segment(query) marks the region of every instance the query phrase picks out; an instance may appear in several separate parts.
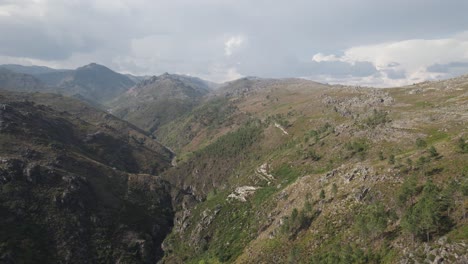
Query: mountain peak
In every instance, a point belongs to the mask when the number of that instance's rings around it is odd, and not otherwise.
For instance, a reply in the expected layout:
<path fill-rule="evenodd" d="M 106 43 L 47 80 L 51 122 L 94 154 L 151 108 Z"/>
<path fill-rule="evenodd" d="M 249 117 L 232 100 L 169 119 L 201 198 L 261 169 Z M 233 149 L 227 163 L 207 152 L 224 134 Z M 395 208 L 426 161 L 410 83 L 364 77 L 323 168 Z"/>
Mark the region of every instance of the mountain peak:
<path fill-rule="evenodd" d="M 90 69 L 102 69 L 111 70 L 105 66 L 92 62 L 93 63 L 90 63 L 81 67 L 78 67 L 77 70 Z"/>

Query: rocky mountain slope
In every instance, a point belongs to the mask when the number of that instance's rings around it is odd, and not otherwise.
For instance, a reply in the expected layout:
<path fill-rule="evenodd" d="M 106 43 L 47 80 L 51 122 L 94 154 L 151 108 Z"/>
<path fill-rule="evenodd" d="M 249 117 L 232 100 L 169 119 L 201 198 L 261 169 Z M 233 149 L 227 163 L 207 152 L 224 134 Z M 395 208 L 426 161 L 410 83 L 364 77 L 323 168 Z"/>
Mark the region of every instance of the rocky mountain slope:
<path fill-rule="evenodd" d="M 129 90 L 117 99 L 110 103 L 111 108 L 110 112 L 121 118 L 133 123 L 142 128 L 151 132 L 155 131 L 159 127 L 180 116 L 188 112 L 201 101 L 202 97 L 211 90 L 208 83 L 200 79 L 187 76 L 170 74 L 165 74 L 158 76 L 154 76 L 143 81 Z"/>
<path fill-rule="evenodd" d="M 8 263 L 92 263 L 96 262 L 139 263 L 256 263 L 466 263 L 468 254 L 468 76 L 437 82 L 427 82 L 399 88 L 380 89 L 321 84 L 303 79 L 265 79 L 250 77 L 226 83 L 214 90 L 209 83 L 187 76 L 164 74 L 144 80 L 111 102 L 112 115 L 76 100 L 53 94 L 0 92 L 0 208 L 2 228 L 0 232 L 0 261 Z M 120 120 L 112 114 L 126 119 L 135 125 Z"/>
<path fill-rule="evenodd" d="M 165 253 L 163 263 L 460 263 L 468 262 L 468 162 L 468 81 L 466 76 L 450 80 L 424 83 L 401 88 L 381 89 L 324 85 L 304 80 L 267 80 L 247 78 L 228 84 L 190 112 L 162 126 L 156 133 L 159 140 L 177 152 L 177 166 L 165 172 L 162 177 L 186 192 L 178 196 L 173 230 L 163 245 Z"/>
<path fill-rule="evenodd" d="M 25 94 L 9 92 L 0 92 L 0 216 L 0 263 L 154 263 L 162 256 L 161 243 L 172 225 L 173 215 L 171 197 L 171 186 L 157 175 L 169 168 L 173 154 L 141 130 L 115 117 L 76 100 L 53 94 Z"/>

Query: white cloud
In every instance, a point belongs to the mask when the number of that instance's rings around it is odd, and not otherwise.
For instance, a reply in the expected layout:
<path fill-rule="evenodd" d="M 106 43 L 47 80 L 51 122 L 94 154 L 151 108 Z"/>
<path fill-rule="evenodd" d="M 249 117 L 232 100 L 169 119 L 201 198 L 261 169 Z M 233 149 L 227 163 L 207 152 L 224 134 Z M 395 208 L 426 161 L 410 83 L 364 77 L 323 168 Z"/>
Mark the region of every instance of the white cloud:
<path fill-rule="evenodd" d="M 242 47 L 242 46 L 245 42 L 246 38 L 245 37 L 241 35 L 236 35 L 238 36 L 231 36 L 227 41 L 226 39 L 224 47 L 225 55 L 228 56 L 228 57 L 232 55 L 234 51 Z"/>
<path fill-rule="evenodd" d="M 369 45 L 356 46 L 345 50 L 343 55 L 339 56 L 333 54 L 329 55 L 318 53 L 313 56 L 312 60 L 317 62 L 328 61 L 337 61 L 346 62 L 351 64 L 364 61 L 371 62 L 380 73 L 379 75 L 374 75 L 370 77 L 362 78 L 362 83 L 371 83 L 378 86 L 393 86 L 404 85 L 427 80 L 439 79 L 451 77 L 449 73 L 441 73 L 428 71 L 428 67 L 435 64 L 448 64 L 452 62 L 468 62 L 468 32 L 463 32 L 450 38 L 436 39 L 414 39 Z M 337 81 L 344 81 L 350 83 L 356 83 L 359 81 L 353 78 L 349 78 L 348 81 L 341 79 Z M 327 80 L 334 82 L 333 77 L 329 76 Z"/>
<path fill-rule="evenodd" d="M 406 81 L 400 77 L 415 79 L 408 82 L 453 75 L 456 71 L 460 74 L 468 71 L 463 65 L 468 50 L 462 43 L 468 41 L 468 32 L 442 39 L 434 39 L 466 30 L 468 1 L 445 1 L 442 6 L 439 0 L 424 0 L 424 7 L 417 1 L 389 1 L 355 0 L 352 4 L 342 0 L 329 0 L 325 6 L 322 1 L 299 0 L 293 5 L 286 1 L 260 1 L 238 0 L 171 0 L 0 0 L 0 34 L 2 41 L 0 48 L 0 63 L 31 63 L 64 68 L 76 67 L 91 62 L 97 62 L 116 70 L 138 74 L 159 74 L 165 72 L 189 73 L 212 80 L 228 80 L 236 76 L 249 75 L 264 77 L 286 77 L 309 76 L 313 79 L 359 83 L 375 83 L 381 86 L 397 85 Z M 439 72 L 427 71 L 428 64 L 437 64 L 430 70 Z M 311 10 L 321 10 L 311 15 Z"/>
<path fill-rule="evenodd" d="M 318 53 L 313 56 L 312 61 L 319 62 L 317 63 L 324 62 L 330 62 L 341 61 L 341 58 L 337 56 L 332 54 L 333 55 L 325 55 L 322 53 Z"/>

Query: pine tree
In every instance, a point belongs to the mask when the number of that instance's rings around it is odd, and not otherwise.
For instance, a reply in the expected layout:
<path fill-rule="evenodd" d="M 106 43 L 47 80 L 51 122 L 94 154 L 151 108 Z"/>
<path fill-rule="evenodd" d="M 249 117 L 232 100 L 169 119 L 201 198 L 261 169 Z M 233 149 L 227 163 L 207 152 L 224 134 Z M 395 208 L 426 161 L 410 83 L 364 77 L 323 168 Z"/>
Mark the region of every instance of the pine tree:
<path fill-rule="evenodd" d="M 402 227 L 414 236 L 425 237 L 426 241 L 429 241 L 431 234 L 436 233 L 447 227 L 449 223 L 444 217 L 444 213 L 447 208 L 440 196 L 440 189 L 430 180 L 428 180 L 425 185 L 420 200 L 406 211 L 401 223 Z"/>

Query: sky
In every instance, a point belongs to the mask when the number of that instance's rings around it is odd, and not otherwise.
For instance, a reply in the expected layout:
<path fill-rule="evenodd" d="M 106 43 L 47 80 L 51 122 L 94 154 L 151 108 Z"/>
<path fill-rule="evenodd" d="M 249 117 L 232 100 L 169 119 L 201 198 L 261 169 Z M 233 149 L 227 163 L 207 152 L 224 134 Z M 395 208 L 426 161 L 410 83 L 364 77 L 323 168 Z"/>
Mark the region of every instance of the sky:
<path fill-rule="evenodd" d="M 157 75 L 165 72 L 191 75 L 217 82 L 227 81 L 246 76 L 274 78 L 300 77 L 322 82 L 382 87 L 399 86 L 429 80 L 443 79 L 468 73 L 468 1 L 463 0 L 268 0 L 25 0 L 0 0 L 0 64 L 42 65 L 57 68 L 74 68 L 94 62 L 105 65 L 116 71 L 138 75 Z"/>

